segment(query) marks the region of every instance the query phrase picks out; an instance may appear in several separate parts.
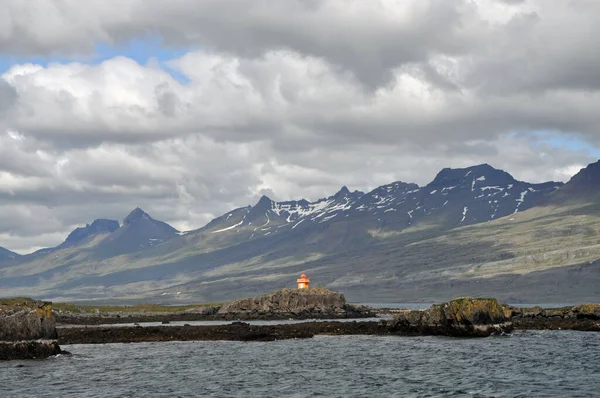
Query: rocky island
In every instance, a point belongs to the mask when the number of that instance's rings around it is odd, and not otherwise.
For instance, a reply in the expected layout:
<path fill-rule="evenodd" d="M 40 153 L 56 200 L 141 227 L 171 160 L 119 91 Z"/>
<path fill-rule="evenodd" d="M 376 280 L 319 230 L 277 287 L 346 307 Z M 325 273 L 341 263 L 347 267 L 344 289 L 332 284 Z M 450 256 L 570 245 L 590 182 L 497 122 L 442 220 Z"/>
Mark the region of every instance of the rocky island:
<path fill-rule="evenodd" d="M 343 294 L 320 287 L 313 288 L 293 289 L 284 289 L 270 294 L 228 302 L 220 307 L 216 315 L 222 319 L 259 320 L 298 319 L 328 319 L 351 318 L 364 318 L 377 316 L 369 307 L 348 304 Z"/>
<path fill-rule="evenodd" d="M 14 298 L 12 299 L 0 299 L 0 360 L 23 359 L 35 359 L 44 358 L 62 353 L 57 341 L 58 337 L 54 318 L 52 314 L 50 303 L 23 298 Z"/>
<path fill-rule="evenodd" d="M 58 323 L 64 325 L 90 325 L 151 322 L 241 320 L 334 319 L 366 318 L 375 317 L 376 313 L 371 308 L 347 303 L 343 294 L 320 287 L 298 289 L 284 289 L 271 293 L 254 297 L 235 300 L 222 304 L 187 306 L 178 309 L 158 306 L 152 307 L 148 310 L 143 307 L 127 307 L 113 308 L 109 311 L 89 311 L 83 306 L 58 307 L 55 314 Z"/>
<path fill-rule="evenodd" d="M 487 298 L 476 299 L 468 297 L 456 299 L 446 303 L 431 306 L 428 310 L 418 310 L 406 311 L 394 316 L 388 325 L 392 333 L 414 335 L 441 335 L 459 337 L 486 337 L 494 334 L 511 333 L 514 325 L 506 315 L 502 306 L 495 299 Z"/>

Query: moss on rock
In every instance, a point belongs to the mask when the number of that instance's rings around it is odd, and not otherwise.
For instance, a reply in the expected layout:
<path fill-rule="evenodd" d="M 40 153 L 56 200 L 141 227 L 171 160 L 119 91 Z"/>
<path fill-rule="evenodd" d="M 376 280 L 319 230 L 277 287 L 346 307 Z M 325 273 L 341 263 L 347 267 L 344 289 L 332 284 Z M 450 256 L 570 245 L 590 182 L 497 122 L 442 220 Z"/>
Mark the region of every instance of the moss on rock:
<path fill-rule="evenodd" d="M 0 359 L 26 359 L 47 357 L 61 352 L 54 340 L 57 339 L 56 323 L 52 312 L 51 303 L 24 298 L 13 298 L 9 299 L 0 299 L 0 351 Z"/>
<path fill-rule="evenodd" d="M 504 308 L 495 299 L 487 298 L 476 298 L 466 297 L 453 300 L 449 302 L 432 306 L 428 309 L 423 311 L 409 311 L 395 315 L 389 325 L 391 330 L 400 333 L 442 335 L 468 337 L 482 337 L 505 332 L 511 332 L 512 326 L 507 319 Z"/>
<path fill-rule="evenodd" d="M 56 339 L 56 325 L 54 317 L 52 313 L 51 303 L 24 298 L 18 298 L 16 299 L 4 299 L 0 300 L 0 341 L 13 341 L 26 340 L 49 339 Z"/>

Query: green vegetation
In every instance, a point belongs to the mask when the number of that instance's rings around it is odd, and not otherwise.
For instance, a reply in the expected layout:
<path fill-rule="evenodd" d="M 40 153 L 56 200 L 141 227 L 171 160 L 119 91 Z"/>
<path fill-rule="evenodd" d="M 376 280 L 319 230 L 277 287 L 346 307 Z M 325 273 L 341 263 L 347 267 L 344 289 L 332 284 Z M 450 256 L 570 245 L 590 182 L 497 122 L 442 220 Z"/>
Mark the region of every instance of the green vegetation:
<path fill-rule="evenodd" d="M 32 299 L 23 297 L 17 297 L 13 298 L 0 298 L 0 311 L 8 309 L 14 307 L 29 307 L 33 308 L 34 302 Z"/>
<path fill-rule="evenodd" d="M 25 302 L 30 302 L 31 300 L 30 298 L 20 297 L 15 297 L 13 298 L 0 298 L 0 306 L 8 306 Z"/>

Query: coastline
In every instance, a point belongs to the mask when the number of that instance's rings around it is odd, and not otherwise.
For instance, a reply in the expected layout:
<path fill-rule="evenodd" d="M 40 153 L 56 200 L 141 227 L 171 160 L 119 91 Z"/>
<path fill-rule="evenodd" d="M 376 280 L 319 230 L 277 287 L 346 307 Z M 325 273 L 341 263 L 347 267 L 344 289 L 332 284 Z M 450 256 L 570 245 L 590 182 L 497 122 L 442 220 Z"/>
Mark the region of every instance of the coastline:
<path fill-rule="evenodd" d="M 501 304 L 493 298 L 459 298 L 424 309 L 378 308 L 347 304 L 342 295 L 321 289 L 302 291 L 282 291 L 255 298 L 239 300 L 222 305 L 201 305 L 176 308 L 152 305 L 133 307 L 88 307 L 59 304 L 53 310 L 50 303 L 36 302 L 26 299 L 14 299 L 6 303 L 17 302 L 16 307 L 5 307 L 3 322 L 17 332 L 25 331 L 27 323 L 12 321 L 20 318 L 44 322 L 45 329 L 36 329 L 38 334 L 24 337 L 32 341 L 25 345 L 18 343 L 20 334 L 9 335 L 12 345 L 4 345 L 4 359 L 48 356 L 60 350 L 59 345 L 183 341 L 273 341 L 289 339 L 307 339 L 319 335 L 357 335 L 440 336 L 475 338 L 509 334 L 516 330 L 570 330 L 592 332 L 600 332 L 600 304 L 587 304 L 555 308 L 528 307 L 522 308 Z M 51 345 L 35 342 L 38 335 L 56 339 Z M 169 324 L 200 321 L 203 325 Z"/>
<path fill-rule="evenodd" d="M 544 309 L 539 307 L 523 308 L 504 306 L 496 308 L 503 314 L 499 314 L 498 322 L 485 322 L 481 325 L 468 323 L 448 328 L 442 324 L 406 322 L 441 307 L 441 305 L 428 310 L 370 309 L 379 316 L 389 316 L 378 321 L 343 320 L 319 320 L 313 316 L 313 321 L 263 325 L 243 322 L 244 317 L 239 314 L 236 320 L 229 324 L 199 325 L 141 326 L 146 322 L 156 322 L 191 321 L 195 319 L 202 321 L 221 321 L 235 318 L 231 313 L 229 317 L 213 315 L 149 314 L 118 318 L 97 316 L 88 316 L 76 318 L 80 324 L 61 325 L 59 329 L 59 344 L 91 344 L 178 341 L 212 341 L 216 340 L 233 341 L 273 341 L 285 339 L 311 338 L 316 335 L 390 335 L 405 336 L 438 335 L 460 337 L 485 337 L 490 335 L 510 333 L 514 330 L 570 330 L 590 332 L 600 332 L 600 305 L 581 305 L 569 307 Z M 489 299 L 466 299 L 472 303 L 498 303 Z M 288 321 L 276 313 L 269 321 Z M 135 321 L 141 323 L 133 326 L 118 326 L 119 323 L 131 323 Z M 112 325 L 106 325 L 116 319 L 120 321 Z M 465 299 L 444 304 L 448 306 Z M 297 316 L 296 321 L 306 319 Z"/>
<path fill-rule="evenodd" d="M 311 322 L 292 324 L 264 325 L 252 325 L 242 322 L 235 322 L 227 325 L 201 326 L 161 326 L 93 327 L 83 327 L 61 328 L 59 334 L 59 344 L 95 344 L 176 341 L 272 341 L 287 339 L 300 339 L 311 338 L 317 335 L 382 335 L 391 334 L 385 322 Z"/>

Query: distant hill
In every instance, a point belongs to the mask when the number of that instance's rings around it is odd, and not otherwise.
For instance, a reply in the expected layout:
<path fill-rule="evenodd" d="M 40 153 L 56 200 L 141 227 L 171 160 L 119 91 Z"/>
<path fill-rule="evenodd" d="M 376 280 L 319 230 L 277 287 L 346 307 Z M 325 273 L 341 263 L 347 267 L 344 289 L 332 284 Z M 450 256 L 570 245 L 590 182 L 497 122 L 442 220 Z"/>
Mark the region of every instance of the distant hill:
<path fill-rule="evenodd" d="M 98 219 L 83 227 L 78 228 L 71 232 L 63 243 L 56 248 L 61 249 L 74 247 L 85 243 L 95 236 L 103 234 L 109 234 L 120 228 L 119 221 L 102 219 Z"/>
<path fill-rule="evenodd" d="M 123 221 L 123 225 L 119 228 L 115 230 L 102 241 L 98 245 L 94 250 L 98 257 L 103 258 L 142 250 L 165 242 L 177 236 L 179 231 L 164 222 L 156 220 L 151 217 L 140 208 L 135 208 Z"/>
<path fill-rule="evenodd" d="M 132 211 L 119 227 L 116 221 L 100 220 L 75 231 L 58 247 L 0 263 L 0 289 L 10 295 L 30 295 L 33 290 L 42 298 L 144 300 L 163 302 L 194 301 L 218 301 L 254 295 L 292 286 L 299 274 L 305 271 L 315 283 L 342 292 L 352 301 L 437 301 L 465 295 L 496 296 L 505 301 L 556 302 L 597 300 L 600 296 L 600 231 L 600 211 L 594 204 L 600 189 L 599 167 L 591 164 L 565 185 L 555 182 L 536 184 L 519 181 L 504 171 L 483 164 L 466 168 L 441 170 L 432 182 L 422 187 L 412 183 L 394 182 L 365 193 L 343 187 L 334 195 L 312 202 L 305 200 L 278 202 L 264 196 L 253 206 L 238 208 L 216 218 L 200 229 L 183 233 L 163 222 L 156 220 L 139 208 Z"/>

